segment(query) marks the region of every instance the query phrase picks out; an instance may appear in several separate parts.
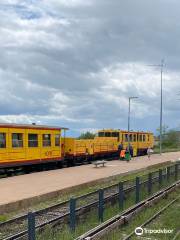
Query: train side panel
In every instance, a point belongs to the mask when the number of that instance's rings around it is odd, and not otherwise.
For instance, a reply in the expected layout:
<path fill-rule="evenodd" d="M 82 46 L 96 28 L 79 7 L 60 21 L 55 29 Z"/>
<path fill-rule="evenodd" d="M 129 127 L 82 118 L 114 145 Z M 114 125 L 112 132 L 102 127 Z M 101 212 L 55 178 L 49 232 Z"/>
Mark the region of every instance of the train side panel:
<path fill-rule="evenodd" d="M 50 129 L 42 129 L 44 130 L 30 128 L 10 127 L 1 128 L 0 129 L 0 168 L 15 166 L 13 167 L 19 166 L 45 163 L 51 161 L 57 161 L 61 160 L 61 154 L 60 139 L 61 131 L 57 129 L 54 130 Z"/>
<path fill-rule="evenodd" d="M 100 137 L 96 137 L 93 142 L 94 154 L 94 155 L 103 153 L 107 153 L 116 152 L 118 149 L 117 138 L 112 138 Z"/>
<path fill-rule="evenodd" d="M 130 131 L 129 134 L 129 142 L 133 149 L 133 156 L 142 155 L 146 154 L 147 152 L 147 148 L 149 147 L 153 148 L 154 144 L 154 142 L 153 133 L 147 132 L 136 132 Z M 120 143 L 123 147 L 123 149 L 127 149 L 128 145 L 128 131 L 113 129 L 104 129 L 98 131 L 98 138 L 104 137 L 107 139 L 112 139 L 115 135 L 117 138 L 117 145 L 120 145 Z"/>

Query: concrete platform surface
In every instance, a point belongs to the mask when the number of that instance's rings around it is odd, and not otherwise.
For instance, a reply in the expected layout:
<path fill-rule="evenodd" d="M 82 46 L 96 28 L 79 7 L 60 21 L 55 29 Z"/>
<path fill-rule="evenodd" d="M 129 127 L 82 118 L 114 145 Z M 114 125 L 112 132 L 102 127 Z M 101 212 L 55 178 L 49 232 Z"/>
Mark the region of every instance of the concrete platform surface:
<path fill-rule="evenodd" d="M 161 155 L 152 155 L 150 160 L 148 160 L 147 156 L 139 157 L 135 158 L 129 162 L 115 160 L 113 161 L 109 161 L 106 165 L 106 167 L 101 167 L 95 168 L 93 164 L 88 165 L 84 165 L 80 166 L 49 171 L 34 173 L 26 175 L 23 175 L 0 179 L 0 188 L 1 192 L 0 197 L 0 206 L 5 205 L 9 203 L 20 201 L 24 199 L 33 198 L 33 197 L 43 195 L 52 192 L 61 190 L 72 187 L 78 185 L 87 183 L 96 180 L 108 177 L 125 173 L 147 167 L 155 164 L 162 163 L 168 161 L 174 161 L 180 158 L 180 152 L 174 152 L 170 153 L 166 153 Z"/>

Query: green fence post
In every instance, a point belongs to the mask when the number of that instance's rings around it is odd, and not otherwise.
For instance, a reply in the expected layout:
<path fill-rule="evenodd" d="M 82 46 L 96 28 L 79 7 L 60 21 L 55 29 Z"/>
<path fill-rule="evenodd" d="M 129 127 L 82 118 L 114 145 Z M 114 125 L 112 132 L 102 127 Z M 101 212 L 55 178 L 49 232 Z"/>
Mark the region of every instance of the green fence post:
<path fill-rule="evenodd" d="M 136 177 L 136 186 L 135 199 L 135 203 L 138 203 L 140 200 L 140 178 L 138 177 Z"/>
<path fill-rule="evenodd" d="M 119 209 L 123 210 L 124 204 L 124 195 L 123 186 L 123 182 L 120 182 L 119 185 Z"/>
<path fill-rule="evenodd" d="M 175 179 L 177 182 L 178 178 L 178 164 L 175 164 Z"/>
<path fill-rule="evenodd" d="M 150 195 L 152 191 L 152 173 L 149 173 L 148 176 L 148 195 Z"/>
<path fill-rule="evenodd" d="M 105 190 L 101 189 L 99 191 L 99 206 L 98 210 L 99 220 L 101 222 L 103 222 L 103 218 L 104 208 L 104 191 Z"/>
<path fill-rule="evenodd" d="M 162 169 L 159 169 L 159 187 L 163 186 L 162 185 Z"/>
<path fill-rule="evenodd" d="M 28 240 L 35 240 L 36 236 L 35 238 L 35 213 L 31 212 L 29 212 L 28 215 Z"/>
<path fill-rule="evenodd" d="M 170 166 L 168 166 L 167 169 L 167 181 L 169 181 L 170 177 Z"/>
<path fill-rule="evenodd" d="M 71 197 L 69 204 L 70 204 L 69 208 L 70 206 L 70 227 L 71 231 L 75 231 L 76 219 L 76 211 L 75 213 L 76 207 L 76 199 L 72 198 Z"/>

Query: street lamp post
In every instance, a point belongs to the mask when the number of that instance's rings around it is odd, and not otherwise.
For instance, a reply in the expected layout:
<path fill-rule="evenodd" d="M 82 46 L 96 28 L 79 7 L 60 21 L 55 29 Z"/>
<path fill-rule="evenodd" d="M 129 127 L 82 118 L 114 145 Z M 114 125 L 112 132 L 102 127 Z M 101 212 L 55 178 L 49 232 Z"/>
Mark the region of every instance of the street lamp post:
<path fill-rule="evenodd" d="M 131 96 L 130 98 L 129 96 L 129 103 L 128 118 L 128 152 L 130 152 L 130 133 L 129 135 L 130 131 L 130 120 L 131 106 L 131 100 L 133 99 L 137 99 L 138 97 Z"/>

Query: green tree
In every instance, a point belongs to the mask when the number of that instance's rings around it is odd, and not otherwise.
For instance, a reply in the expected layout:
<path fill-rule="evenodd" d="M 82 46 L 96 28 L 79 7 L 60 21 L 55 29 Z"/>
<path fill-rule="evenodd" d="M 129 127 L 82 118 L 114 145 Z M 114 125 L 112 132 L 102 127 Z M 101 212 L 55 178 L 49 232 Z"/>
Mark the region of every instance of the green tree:
<path fill-rule="evenodd" d="M 166 148 L 176 148 L 180 147 L 180 133 L 178 131 L 172 130 L 168 130 L 168 126 L 167 125 L 163 125 L 162 130 L 162 146 L 164 146 Z M 160 135 L 160 131 L 159 128 L 155 131 L 157 131 L 157 136 L 159 140 Z"/>
<path fill-rule="evenodd" d="M 95 135 L 94 133 L 88 131 L 86 132 L 81 134 L 78 138 L 79 139 L 94 139 Z"/>
<path fill-rule="evenodd" d="M 171 130 L 167 132 L 163 139 L 163 145 L 166 147 L 170 147 L 175 148 L 179 147 L 179 139 L 180 141 L 179 136 L 179 132 L 172 130 Z"/>
<path fill-rule="evenodd" d="M 162 128 L 162 135 L 165 136 L 168 131 L 168 127 L 169 128 L 167 125 L 163 125 Z M 160 128 L 158 128 L 156 129 L 157 135 L 158 139 L 160 136 Z"/>

